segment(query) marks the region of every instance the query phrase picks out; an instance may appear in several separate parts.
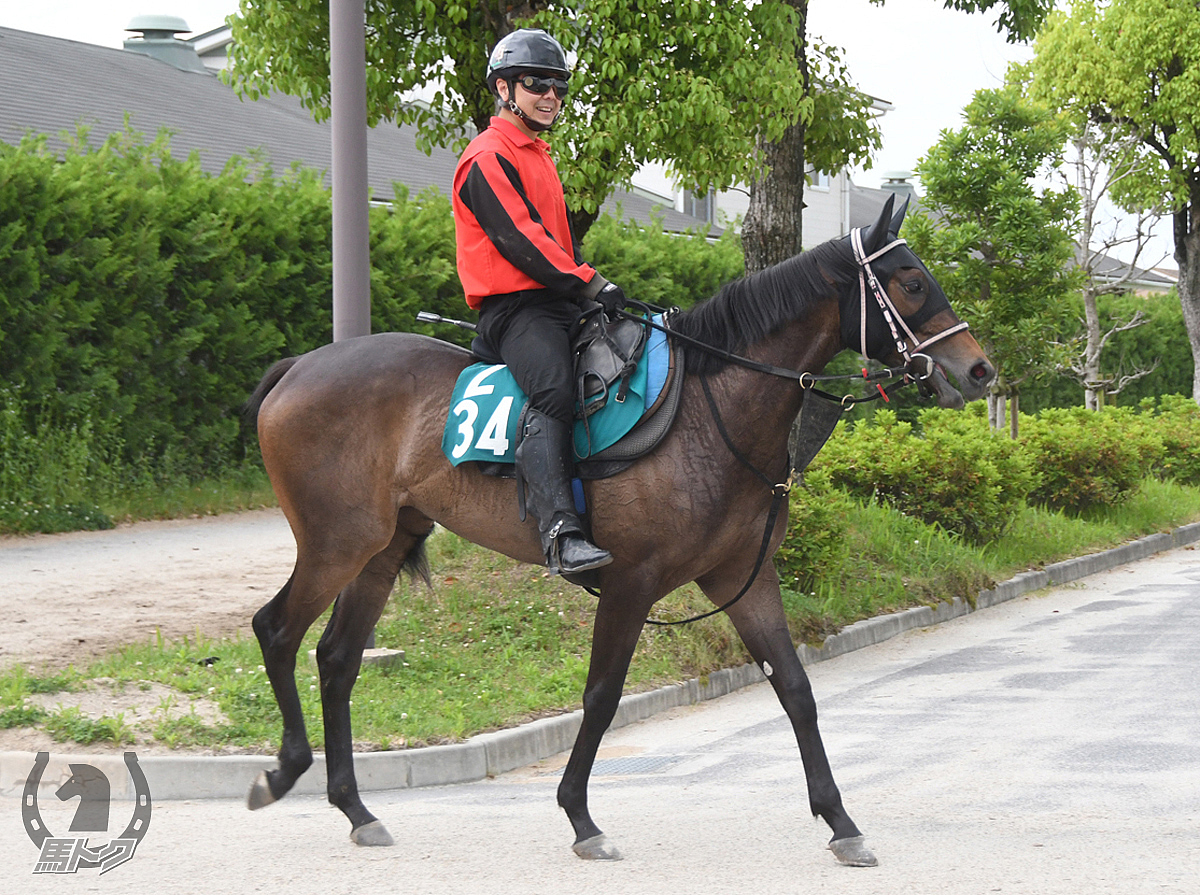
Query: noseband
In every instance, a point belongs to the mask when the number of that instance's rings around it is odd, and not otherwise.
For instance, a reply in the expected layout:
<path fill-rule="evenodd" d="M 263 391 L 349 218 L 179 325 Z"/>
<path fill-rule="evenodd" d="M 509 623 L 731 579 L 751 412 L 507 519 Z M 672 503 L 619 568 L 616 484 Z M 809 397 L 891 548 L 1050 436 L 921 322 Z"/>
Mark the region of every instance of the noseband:
<path fill-rule="evenodd" d="M 935 366 L 933 359 L 922 351 L 929 346 L 954 334 L 968 329 L 968 323 L 963 321 L 923 341 L 919 340 L 906 323 L 883 288 L 870 263 L 898 246 L 906 244 L 906 240 L 897 238 L 869 256 L 865 253 L 862 240 L 863 228 L 851 229 L 850 238 L 859 272 L 860 298 L 860 348 L 863 359 L 867 358 L 867 319 L 868 291 L 873 295 L 889 328 L 897 350 L 904 360 L 906 366 L 918 380 L 924 380 L 933 374 Z M 914 347 L 910 349 L 905 338 L 901 336 L 900 329 Z"/>

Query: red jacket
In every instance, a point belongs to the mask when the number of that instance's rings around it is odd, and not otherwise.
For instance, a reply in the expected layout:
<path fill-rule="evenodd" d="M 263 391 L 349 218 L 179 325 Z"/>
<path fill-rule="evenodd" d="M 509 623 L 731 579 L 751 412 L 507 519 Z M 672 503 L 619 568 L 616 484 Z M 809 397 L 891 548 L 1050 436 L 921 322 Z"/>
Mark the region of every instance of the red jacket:
<path fill-rule="evenodd" d="M 544 140 L 527 137 L 518 127 L 499 117 L 492 117 L 490 127 L 473 140 L 458 163 L 453 182 L 453 204 L 456 234 L 458 273 L 470 307 L 478 309 L 486 297 L 536 289 L 550 289 L 569 297 L 594 298 L 607 281 L 581 259 L 579 247 L 571 233 L 561 182 Z"/>

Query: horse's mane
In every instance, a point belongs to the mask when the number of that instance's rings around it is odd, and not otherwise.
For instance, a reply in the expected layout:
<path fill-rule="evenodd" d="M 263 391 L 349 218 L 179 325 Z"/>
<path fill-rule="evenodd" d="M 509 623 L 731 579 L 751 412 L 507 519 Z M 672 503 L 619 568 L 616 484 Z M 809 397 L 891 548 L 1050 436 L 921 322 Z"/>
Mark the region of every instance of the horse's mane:
<path fill-rule="evenodd" d="M 815 300 L 831 291 L 828 276 L 837 283 L 852 280 L 857 270 L 849 244 L 843 240 L 834 239 L 799 254 L 781 263 L 726 285 L 714 296 L 677 315 L 671 323 L 672 329 L 720 350 L 738 354 L 801 315 Z M 700 349 L 688 348 L 686 369 L 690 372 L 712 373 L 722 368 L 727 361 Z"/>

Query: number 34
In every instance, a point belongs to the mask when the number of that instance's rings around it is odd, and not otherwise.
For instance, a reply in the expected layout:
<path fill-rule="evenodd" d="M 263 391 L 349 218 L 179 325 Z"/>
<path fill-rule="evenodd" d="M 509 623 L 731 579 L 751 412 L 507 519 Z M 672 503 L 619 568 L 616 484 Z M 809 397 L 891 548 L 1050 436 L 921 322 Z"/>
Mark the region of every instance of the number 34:
<path fill-rule="evenodd" d="M 492 365 L 481 371 L 471 379 L 464 390 L 462 399 L 452 409 L 452 415 L 462 418 L 457 427 L 459 439 L 451 451 L 453 459 L 459 459 L 472 447 L 480 451 L 489 451 L 498 457 L 504 456 L 509 448 L 508 426 L 513 400 L 511 395 L 502 398 L 484 426 L 477 440 L 475 440 L 475 426 L 480 410 L 478 403 L 473 399 L 494 393 L 495 386 L 491 384 L 485 384 L 484 380 L 505 367 L 502 365 Z"/>

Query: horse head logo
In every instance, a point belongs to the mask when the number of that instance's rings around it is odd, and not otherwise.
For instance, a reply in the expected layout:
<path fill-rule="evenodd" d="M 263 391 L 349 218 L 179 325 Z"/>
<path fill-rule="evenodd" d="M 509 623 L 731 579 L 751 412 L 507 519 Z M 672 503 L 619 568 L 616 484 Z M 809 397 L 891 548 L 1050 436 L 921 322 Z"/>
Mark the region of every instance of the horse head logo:
<path fill-rule="evenodd" d="M 79 796 L 80 802 L 70 827 L 70 831 L 106 832 L 108 828 L 110 801 L 110 784 L 106 776 L 92 765 L 70 764 L 72 775 L 54 794 L 61 800 L 66 801 Z"/>

